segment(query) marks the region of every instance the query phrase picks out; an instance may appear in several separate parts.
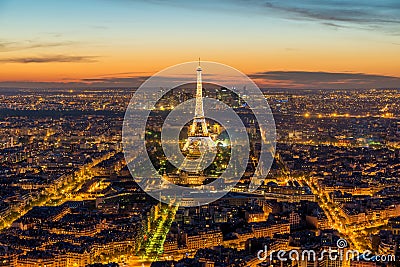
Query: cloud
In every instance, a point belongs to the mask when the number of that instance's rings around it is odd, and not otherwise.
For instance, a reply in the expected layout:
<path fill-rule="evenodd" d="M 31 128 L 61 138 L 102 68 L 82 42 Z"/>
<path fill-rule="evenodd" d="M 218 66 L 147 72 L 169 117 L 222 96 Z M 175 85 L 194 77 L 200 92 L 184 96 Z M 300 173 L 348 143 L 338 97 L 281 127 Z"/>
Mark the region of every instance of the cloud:
<path fill-rule="evenodd" d="M 81 80 L 82 82 L 91 84 L 95 83 L 99 83 L 116 85 L 123 86 L 121 85 L 131 86 L 135 85 L 135 86 L 139 85 L 143 82 L 149 77 L 147 76 L 133 76 L 131 77 L 110 77 L 90 78 L 85 78 Z"/>
<path fill-rule="evenodd" d="M 68 41 L 58 42 L 38 42 L 29 40 L 21 42 L 11 41 L 6 41 L 2 40 L 4 41 L 0 41 L 0 52 L 7 52 L 23 50 L 39 48 L 49 48 L 54 47 L 67 46 L 75 44 L 75 42 Z"/>
<path fill-rule="evenodd" d="M 328 22 L 323 22 L 322 24 L 330 27 L 337 28 L 348 28 L 347 26 L 341 25 L 336 23 Z"/>
<path fill-rule="evenodd" d="M 393 34 L 398 34 L 400 22 L 400 2 L 396 0 L 366 1 L 356 0 L 352 1 L 340 0 L 329 0 L 325 1 L 307 0 L 298 1 L 294 0 L 281 1 L 272 0 L 263 4 L 268 9 L 275 12 L 281 12 L 286 18 L 296 20 L 300 19 L 314 21 L 318 21 L 325 25 L 330 26 L 341 27 L 356 26 L 368 29 L 374 29 L 383 30 L 388 33 Z"/>
<path fill-rule="evenodd" d="M 341 89 L 364 88 L 400 88 L 400 77 L 360 73 L 338 72 L 318 72 L 296 71 L 268 71 L 266 72 L 260 72 L 249 75 L 249 77 L 255 80 L 261 87 L 280 88 L 299 88 L 322 89 Z"/>
<path fill-rule="evenodd" d="M 0 51 L 7 51 L 8 49 L 16 44 L 16 42 L 12 42 L 0 41 Z"/>
<path fill-rule="evenodd" d="M 150 1 L 155 4 L 168 5 L 176 7 L 192 8 L 225 12 L 233 12 L 248 16 L 252 11 L 252 15 L 262 15 L 272 17 L 278 17 L 291 20 L 316 21 L 326 26 L 338 28 L 347 27 L 353 27 L 371 30 L 382 30 L 388 33 L 395 35 L 399 34 L 400 14 L 400 2 L 397 0 L 382 0 L 376 1 L 354 0 L 255 0 L 225 0 L 217 1 L 205 0 L 200 2 L 196 1 L 172 0 L 174 1 L 155 0 Z"/>
<path fill-rule="evenodd" d="M 79 63 L 86 63 L 97 62 L 96 58 L 98 57 L 96 56 L 81 56 L 59 55 L 50 55 L 50 56 L 28 57 L 18 57 L 4 58 L 0 58 L 0 63 L 58 63 L 56 62 L 61 63 L 67 62 L 72 63 L 72 62 Z"/>
<path fill-rule="evenodd" d="M 57 89 L 58 88 L 89 88 L 135 88 L 140 86 L 149 76 L 133 76 L 131 77 L 119 77 L 97 78 L 86 78 L 79 80 L 67 81 L 69 80 L 65 79 L 61 82 L 47 82 L 25 81 L 4 81 L 0 82 L 0 88 L 44 88 L 48 89 L 51 88 Z"/>
<path fill-rule="evenodd" d="M 144 76 L 146 77 L 151 76 L 152 73 L 141 71 L 130 71 L 128 72 L 107 73 L 103 74 L 93 77 L 87 79 L 96 78 L 105 78 L 122 77 L 133 77 Z M 125 76 L 128 75 L 130 76 Z"/>
<path fill-rule="evenodd" d="M 360 89 L 383 88 L 400 88 L 400 77 L 361 73 L 339 72 L 318 72 L 296 71 L 267 71 L 247 75 L 251 78 L 262 88 L 266 88 L 321 89 Z M 150 76 L 140 75 L 138 76 L 132 76 L 96 77 L 84 78 L 80 80 L 73 80 L 69 81 L 65 78 L 63 82 L 45 82 L 23 81 L 6 81 L 0 82 L 0 87 L 7 88 L 101 88 L 135 88 L 140 86 Z M 175 79 L 172 77 L 163 77 L 163 79 Z"/>
<path fill-rule="evenodd" d="M 288 12 L 312 19 L 328 21 L 347 22 L 357 22 L 368 23 L 372 22 L 385 23 L 400 23 L 400 20 L 395 15 L 399 13 L 400 6 L 396 3 L 389 4 L 392 1 L 382 1 L 382 3 L 387 3 L 387 5 L 375 4 L 370 1 L 352 1 L 351 5 L 348 1 L 340 1 L 336 0 L 322 1 L 314 1 L 310 0 L 306 1 L 293 1 L 274 1 L 266 2 L 265 6 L 272 9 L 285 11 Z M 386 13 L 392 13 L 393 16 L 388 16 L 384 17 L 380 15 L 385 12 Z"/>

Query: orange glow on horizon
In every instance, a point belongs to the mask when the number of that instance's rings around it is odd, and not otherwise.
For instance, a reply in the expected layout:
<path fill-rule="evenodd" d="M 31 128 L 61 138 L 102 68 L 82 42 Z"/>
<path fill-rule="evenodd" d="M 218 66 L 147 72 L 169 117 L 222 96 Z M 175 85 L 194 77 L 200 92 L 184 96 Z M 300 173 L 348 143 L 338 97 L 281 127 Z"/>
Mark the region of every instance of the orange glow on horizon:
<path fill-rule="evenodd" d="M 143 51 L 126 53 L 108 54 L 96 57 L 92 62 L 60 62 L 38 63 L 0 63 L 0 81 L 27 81 L 50 82 L 79 82 L 83 79 L 107 77 L 130 77 L 149 76 L 167 67 L 185 62 L 196 60 L 198 52 L 189 51 L 173 51 L 167 55 L 162 51 Z M 400 77 L 400 69 L 397 61 L 388 61 L 389 56 L 376 55 L 337 53 L 324 53 L 320 51 L 295 53 L 284 51 L 266 51 L 262 53 L 256 50 L 252 52 L 238 52 L 226 50 L 217 52 L 201 53 L 202 58 L 207 61 L 213 61 L 229 65 L 247 74 L 269 71 L 311 71 L 362 73 Z"/>

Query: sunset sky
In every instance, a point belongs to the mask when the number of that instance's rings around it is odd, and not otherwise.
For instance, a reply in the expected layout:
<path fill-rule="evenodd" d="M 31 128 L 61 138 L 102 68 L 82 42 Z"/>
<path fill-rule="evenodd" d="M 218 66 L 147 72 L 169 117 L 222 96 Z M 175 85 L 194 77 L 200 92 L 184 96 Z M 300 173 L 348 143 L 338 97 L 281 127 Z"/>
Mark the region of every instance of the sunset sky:
<path fill-rule="evenodd" d="M 400 0 L 365 1 L 361 0 L 246 0 L 197 1 L 181 0 L 150 0 L 146 1 L 124 0 L 71 0 L 67 1 L 43 0 L 0 0 L 0 87 L 41 87 L 106 86 L 137 86 L 147 77 L 169 66 L 188 61 L 193 61 L 200 57 L 205 60 L 227 64 L 249 75 L 262 87 L 297 88 L 349 88 L 400 87 Z"/>

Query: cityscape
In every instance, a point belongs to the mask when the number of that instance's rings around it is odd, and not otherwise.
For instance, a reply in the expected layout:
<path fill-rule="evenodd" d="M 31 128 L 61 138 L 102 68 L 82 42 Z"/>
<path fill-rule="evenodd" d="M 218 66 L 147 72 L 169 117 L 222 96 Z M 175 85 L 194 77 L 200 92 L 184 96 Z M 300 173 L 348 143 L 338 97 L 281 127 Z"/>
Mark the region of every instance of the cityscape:
<path fill-rule="evenodd" d="M 164 204 L 147 195 L 131 177 L 122 152 L 121 133 L 124 111 L 133 92 L 125 89 L 53 91 L 27 89 L 12 92 L 2 91 L 1 134 L 1 261 L 2 266 L 80 266 L 115 263 L 121 266 L 234 266 L 381 266 L 395 266 L 394 260 L 383 262 L 354 260 L 350 261 L 324 259 L 317 265 L 309 261 L 261 262 L 257 257 L 257 251 L 267 246 L 272 249 L 320 250 L 327 248 L 337 249 L 337 241 L 342 238 L 348 241 L 348 248 L 371 251 L 375 255 L 391 255 L 398 257 L 400 210 L 399 173 L 400 121 L 400 91 L 395 89 L 377 90 L 262 90 L 272 109 L 277 128 L 277 145 L 274 163 L 262 186 L 253 193 L 248 193 L 246 186 L 254 168 L 254 161 L 249 161 L 245 174 L 229 193 L 217 201 L 198 207 L 182 207 Z M 237 114 L 245 114 L 246 106 L 236 104 Z M 220 93 L 220 98 L 235 102 L 229 93 Z M 250 133 L 254 131 L 254 123 L 245 125 Z M 226 87 L 219 92 L 230 91 Z"/>
<path fill-rule="evenodd" d="M 0 267 L 400 267 L 400 6 L 397 0 L 364 1 L 358 0 L 250 0 L 190 0 L 87 0 L 83 1 L 21 0 L 0 0 Z"/>

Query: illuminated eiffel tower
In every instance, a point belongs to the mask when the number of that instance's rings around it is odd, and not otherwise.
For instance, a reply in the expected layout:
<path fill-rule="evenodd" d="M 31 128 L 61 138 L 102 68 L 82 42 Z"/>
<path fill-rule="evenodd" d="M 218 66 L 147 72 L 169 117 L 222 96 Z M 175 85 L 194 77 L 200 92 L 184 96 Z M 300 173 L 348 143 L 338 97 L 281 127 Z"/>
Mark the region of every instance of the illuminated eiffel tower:
<path fill-rule="evenodd" d="M 200 58 L 199 60 L 199 65 L 197 69 L 197 76 L 196 99 L 195 114 L 192 125 L 190 127 L 187 140 L 183 148 L 183 151 L 186 152 L 186 157 L 182 165 L 183 169 L 190 174 L 201 174 L 201 164 L 205 158 L 204 158 L 207 151 L 214 151 L 216 148 L 216 144 L 212 139 L 208 130 L 207 125 L 204 114 L 203 106 L 202 91 L 202 69 L 200 65 Z"/>
<path fill-rule="evenodd" d="M 215 149 L 215 142 L 212 140 L 208 131 L 207 124 L 205 119 L 203 107 L 202 84 L 202 69 L 200 65 L 200 58 L 199 60 L 199 65 L 197 69 L 197 77 L 196 98 L 195 115 L 192 124 L 188 133 L 188 138 L 186 143 L 184 146 L 183 151 L 187 151 L 193 148 L 197 148 L 201 150 Z"/>

